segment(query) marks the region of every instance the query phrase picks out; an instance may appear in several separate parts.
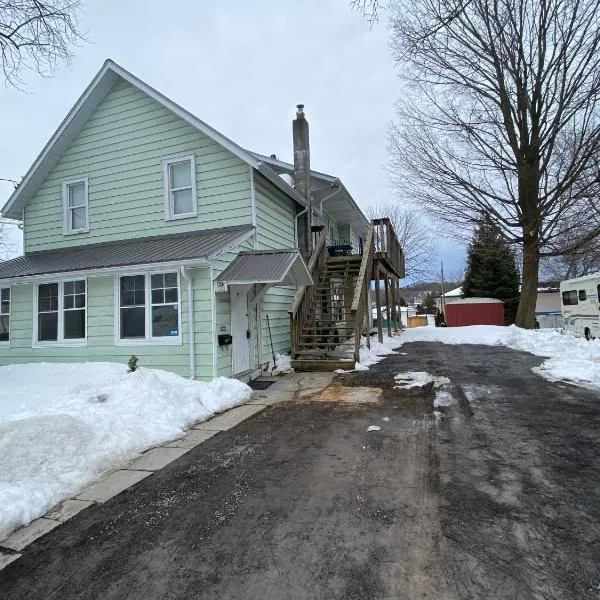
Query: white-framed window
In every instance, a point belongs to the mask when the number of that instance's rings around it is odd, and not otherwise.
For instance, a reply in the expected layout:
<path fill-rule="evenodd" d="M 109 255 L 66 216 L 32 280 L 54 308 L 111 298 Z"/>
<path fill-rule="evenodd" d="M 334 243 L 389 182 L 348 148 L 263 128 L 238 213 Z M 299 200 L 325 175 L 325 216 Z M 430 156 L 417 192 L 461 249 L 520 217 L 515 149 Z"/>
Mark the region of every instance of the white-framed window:
<path fill-rule="evenodd" d="M 181 344 L 181 326 L 180 285 L 178 272 L 151 273 L 124 275 L 116 278 L 116 304 L 118 315 L 116 337 L 116 342 L 120 345 L 144 343 Z"/>
<path fill-rule="evenodd" d="M 89 213 L 88 190 L 88 181 L 86 177 L 75 179 L 63 182 L 64 231 L 65 234 L 71 234 L 84 233 L 89 231 Z"/>
<path fill-rule="evenodd" d="M 8 345 L 10 341 L 10 325 L 11 303 L 11 291 L 10 287 L 0 288 L 0 345 Z"/>
<path fill-rule="evenodd" d="M 196 216 L 197 212 L 196 178 L 195 175 L 195 164 L 194 155 L 170 158 L 163 160 L 163 172 L 165 195 L 165 217 L 167 220 L 191 217 Z"/>
<path fill-rule="evenodd" d="M 34 289 L 34 306 L 35 310 L 34 321 L 34 345 L 85 345 L 87 341 L 87 283 L 85 279 L 44 283 L 37 284 Z"/>

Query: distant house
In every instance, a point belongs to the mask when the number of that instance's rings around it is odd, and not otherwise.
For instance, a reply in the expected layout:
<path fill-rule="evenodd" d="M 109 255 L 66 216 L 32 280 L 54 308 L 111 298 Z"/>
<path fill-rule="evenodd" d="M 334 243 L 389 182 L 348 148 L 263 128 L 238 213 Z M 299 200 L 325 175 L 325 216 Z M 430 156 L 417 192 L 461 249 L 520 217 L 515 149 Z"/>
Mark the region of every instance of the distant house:
<path fill-rule="evenodd" d="M 253 377 L 277 353 L 292 351 L 293 356 L 323 360 L 331 340 L 342 341 L 361 330 L 370 276 L 385 277 L 391 285 L 404 275 L 403 257 L 388 219 L 369 222 L 338 177 L 310 170 L 307 121 L 300 105 L 294 123 L 295 165 L 247 151 L 109 59 L 105 63 L 40 154 L 2 210 L 2 216 L 23 222 L 24 256 L 0 263 L 0 364 L 34 362 L 126 361 L 134 353 L 143 366 L 161 368 L 199 380 L 222 376 Z M 363 313 L 351 312 L 352 300 L 356 297 Z M 342 252 L 346 257 L 328 258 L 327 253 Z M 346 363 L 353 366 L 354 350 Z"/>

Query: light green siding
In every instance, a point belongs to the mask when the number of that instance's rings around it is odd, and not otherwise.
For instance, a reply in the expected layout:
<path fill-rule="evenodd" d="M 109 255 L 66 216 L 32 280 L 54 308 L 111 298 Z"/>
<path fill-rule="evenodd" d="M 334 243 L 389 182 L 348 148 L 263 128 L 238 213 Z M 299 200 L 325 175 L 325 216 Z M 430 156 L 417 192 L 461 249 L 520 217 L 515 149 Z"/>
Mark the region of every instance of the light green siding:
<path fill-rule="evenodd" d="M 296 212 L 295 203 L 262 177 L 256 175 L 255 180 L 257 243 L 257 249 L 288 249 L 297 247 L 295 236 L 295 218 Z M 268 362 L 272 354 L 266 316 L 268 314 L 274 352 L 287 352 L 290 348 L 290 336 L 289 311 L 295 291 L 293 287 L 278 287 L 271 288 L 262 300 L 261 309 L 262 354 L 264 362 Z"/>
<path fill-rule="evenodd" d="M 115 277 L 109 276 L 88 278 L 87 308 L 87 345 L 78 347 L 54 347 L 32 348 L 33 328 L 33 302 L 34 284 L 18 284 L 12 286 L 11 325 L 11 335 L 10 348 L 0 347 L 0 364 L 39 362 L 120 362 L 124 364 L 131 355 L 135 354 L 139 357 L 141 366 L 162 369 L 174 372 L 185 377 L 189 377 L 189 341 L 187 284 L 182 278 L 180 293 L 181 299 L 182 345 L 139 344 L 131 346 L 115 346 Z M 195 322 L 197 374 L 198 379 L 209 380 L 213 378 L 212 313 L 210 301 L 210 269 L 199 269 L 190 271 L 194 284 Z"/>
<path fill-rule="evenodd" d="M 231 315 L 229 291 L 215 292 L 215 314 L 216 328 L 215 337 L 217 366 L 216 367 L 216 372 L 218 376 L 230 377 L 232 374 L 232 346 L 228 345 L 219 347 L 217 343 L 216 336 L 221 333 L 226 333 L 231 334 Z M 248 239 L 237 247 L 217 258 L 213 263 L 212 275 L 214 279 L 234 260 L 240 251 L 252 250 L 254 246 L 253 239 Z"/>
<path fill-rule="evenodd" d="M 167 109 L 121 79 L 112 89 L 25 208 L 25 252 L 155 235 L 252 223 L 250 169 L 248 165 Z M 162 159 L 190 154 L 195 155 L 198 213 L 196 217 L 165 222 Z M 62 181 L 86 175 L 89 186 L 89 233 L 63 236 L 63 214 Z"/>

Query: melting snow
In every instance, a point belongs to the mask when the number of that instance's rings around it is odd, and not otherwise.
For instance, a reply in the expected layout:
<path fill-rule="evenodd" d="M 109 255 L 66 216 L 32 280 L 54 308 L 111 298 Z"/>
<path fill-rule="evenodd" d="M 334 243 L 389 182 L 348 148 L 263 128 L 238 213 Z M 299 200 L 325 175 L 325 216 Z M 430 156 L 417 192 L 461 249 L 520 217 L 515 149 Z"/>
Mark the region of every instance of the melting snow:
<path fill-rule="evenodd" d="M 423 387 L 432 382 L 434 387 L 439 387 L 442 385 L 450 383 L 448 378 L 441 376 L 434 376 L 426 372 L 406 372 L 397 374 L 394 378 L 399 384 L 393 388 L 407 389 L 415 387 Z"/>
<path fill-rule="evenodd" d="M 381 427 L 380 426 L 372 425 L 367 428 L 367 432 L 376 431 L 380 431 Z"/>
<path fill-rule="evenodd" d="M 0 366 L 0 536 L 1 541 L 18 527 L 29 523 L 63 500 L 78 493 L 92 481 L 108 470 L 122 466 L 137 455 L 151 447 L 182 436 L 185 429 L 195 423 L 248 400 L 252 389 L 237 380 L 220 378 L 207 383 L 191 381 L 165 371 L 142 369 L 128 375 L 124 365 L 112 363 L 42 364 Z"/>

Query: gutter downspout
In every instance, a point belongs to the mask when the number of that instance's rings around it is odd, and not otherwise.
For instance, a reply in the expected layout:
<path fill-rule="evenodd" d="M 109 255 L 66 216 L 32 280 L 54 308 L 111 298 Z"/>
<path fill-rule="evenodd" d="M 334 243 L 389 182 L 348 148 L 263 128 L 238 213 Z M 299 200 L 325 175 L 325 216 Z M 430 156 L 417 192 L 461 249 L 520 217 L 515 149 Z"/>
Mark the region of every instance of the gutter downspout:
<path fill-rule="evenodd" d="M 335 189 L 329 194 L 320 200 L 320 212 L 322 216 L 323 209 L 322 207 L 324 202 L 331 199 L 334 196 L 342 190 L 339 180 L 338 179 L 335 183 Z M 332 187 L 334 187 L 334 184 L 332 184 Z"/>
<path fill-rule="evenodd" d="M 194 308 L 194 294 L 192 280 L 189 275 L 184 266 L 180 266 L 180 271 L 182 278 L 187 282 L 188 302 L 188 316 L 189 338 L 189 355 L 190 377 L 191 380 L 195 380 L 196 376 L 195 335 Z"/>

